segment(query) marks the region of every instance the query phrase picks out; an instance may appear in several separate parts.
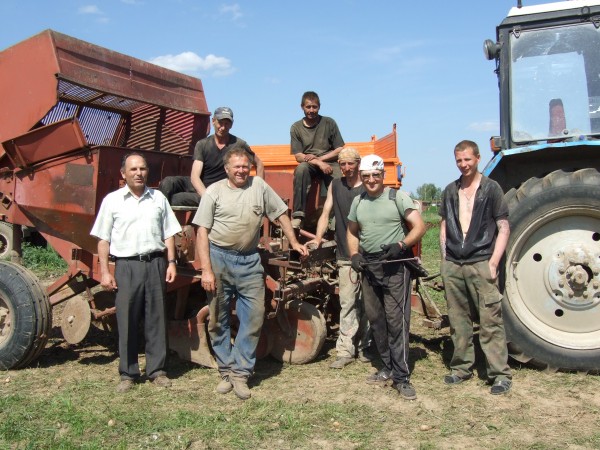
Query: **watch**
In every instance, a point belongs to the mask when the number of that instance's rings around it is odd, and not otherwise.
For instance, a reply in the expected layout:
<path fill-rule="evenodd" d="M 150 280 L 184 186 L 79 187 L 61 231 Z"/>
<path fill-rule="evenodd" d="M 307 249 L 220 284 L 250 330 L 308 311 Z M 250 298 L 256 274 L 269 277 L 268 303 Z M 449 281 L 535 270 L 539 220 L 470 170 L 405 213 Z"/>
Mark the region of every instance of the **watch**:
<path fill-rule="evenodd" d="M 168 260 L 168 263 L 171 264 L 171 263 L 175 264 L 178 262 L 174 259 L 172 259 Z"/>

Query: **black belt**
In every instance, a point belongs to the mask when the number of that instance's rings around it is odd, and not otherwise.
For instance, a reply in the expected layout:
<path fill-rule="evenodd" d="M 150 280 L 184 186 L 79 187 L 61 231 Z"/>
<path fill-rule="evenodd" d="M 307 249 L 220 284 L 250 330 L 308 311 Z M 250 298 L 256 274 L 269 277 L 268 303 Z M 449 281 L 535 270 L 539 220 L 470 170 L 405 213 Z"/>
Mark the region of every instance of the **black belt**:
<path fill-rule="evenodd" d="M 164 257 L 164 252 L 160 251 L 156 251 L 158 252 L 155 252 L 139 255 L 124 257 L 114 257 L 115 260 L 128 260 L 135 261 L 148 262 L 156 258 L 160 257 Z"/>

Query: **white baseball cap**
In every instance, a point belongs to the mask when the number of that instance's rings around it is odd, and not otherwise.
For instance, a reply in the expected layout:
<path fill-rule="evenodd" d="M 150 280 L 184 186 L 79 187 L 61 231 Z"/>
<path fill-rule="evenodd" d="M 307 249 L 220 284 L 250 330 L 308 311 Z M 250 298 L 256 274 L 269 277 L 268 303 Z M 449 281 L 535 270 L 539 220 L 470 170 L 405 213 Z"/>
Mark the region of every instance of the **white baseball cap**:
<path fill-rule="evenodd" d="M 359 167 L 359 171 L 376 170 L 384 170 L 384 162 L 382 158 L 375 154 L 371 154 L 362 158 Z"/>

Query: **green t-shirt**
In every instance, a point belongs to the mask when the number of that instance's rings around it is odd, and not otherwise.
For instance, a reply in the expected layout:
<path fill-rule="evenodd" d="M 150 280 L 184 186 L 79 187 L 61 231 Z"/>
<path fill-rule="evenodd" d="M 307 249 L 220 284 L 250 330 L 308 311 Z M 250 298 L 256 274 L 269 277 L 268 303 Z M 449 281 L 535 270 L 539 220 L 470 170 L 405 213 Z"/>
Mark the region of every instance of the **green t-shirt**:
<path fill-rule="evenodd" d="M 354 198 L 347 220 L 358 223 L 359 229 L 359 236 L 360 246 L 368 253 L 381 252 L 381 244 L 389 244 L 398 242 L 404 239 L 408 231 L 404 218 L 408 209 L 418 209 L 413 201 L 405 192 L 397 191 L 395 201 L 389 198 L 390 187 L 386 187 L 380 196 L 376 198 L 372 198 L 365 194 Z"/>
<path fill-rule="evenodd" d="M 344 141 L 336 123 L 333 119 L 322 115 L 319 123 L 313 127 L 306 127 L 301 119 L 292 125 L 290 130 L 291 140 L 291 154 L 299 153 L 312 154 L 316 156 L 320 156 L 334 149 L 344 146 Z"/>

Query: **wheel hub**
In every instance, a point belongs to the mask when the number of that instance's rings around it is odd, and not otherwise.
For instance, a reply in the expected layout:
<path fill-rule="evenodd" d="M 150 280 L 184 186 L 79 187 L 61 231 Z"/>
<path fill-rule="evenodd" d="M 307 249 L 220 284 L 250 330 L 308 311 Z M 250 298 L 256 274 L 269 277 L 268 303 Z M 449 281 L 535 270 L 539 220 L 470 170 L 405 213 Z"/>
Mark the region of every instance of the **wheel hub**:
<path fill-rule="evenodd" d="M 2 298 L 0 296 L 0 347 L 10 336 L 11 329 L 10 310 Z"/>
<path fill-rule="evenodd" d="M 600 282 L 599 278 L 600 268 L 600 255 L 575 245 L 570 245 L 555 253 L 547 269 L 547 281 L 549 289 L 556 301 L 564 306 L 577 309 L 590 307 L 600 303 Z"/>

